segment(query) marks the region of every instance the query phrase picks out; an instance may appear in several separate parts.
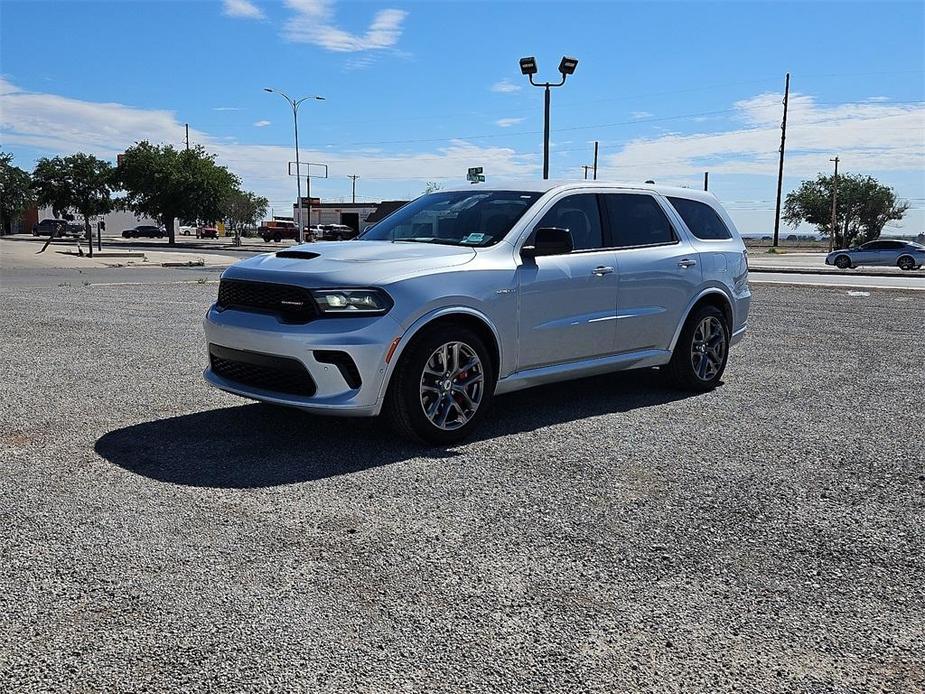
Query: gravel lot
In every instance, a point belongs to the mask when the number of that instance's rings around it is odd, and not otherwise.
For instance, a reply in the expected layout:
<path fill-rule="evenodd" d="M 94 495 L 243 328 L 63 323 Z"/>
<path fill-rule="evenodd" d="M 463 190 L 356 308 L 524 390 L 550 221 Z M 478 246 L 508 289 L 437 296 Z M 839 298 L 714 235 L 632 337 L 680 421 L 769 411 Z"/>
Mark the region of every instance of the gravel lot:
<path fill-rule="evenodd" d="M 925 628 L 925 293 L 878 291 L 859 297 L 834 289 L 757 286 L 749 339 L 733 353 L 725 384 L 713 393 L 689 397 L 662 388 L 655 373 L 617 375 L 500 397 L 490 424 L 474 442 L 439 453 L 399 442 L 377 421 L 323 419 L 265 408 L 207 388 L 200 379 L 202 352 L 199 321 L 217 285 L 188 285 L 7 287 L 0 290 L 3 358 L 0 409 L 0 689 L 7 691 L 409 692 L 414 691 L 910 691 L 923 688 Z"/>

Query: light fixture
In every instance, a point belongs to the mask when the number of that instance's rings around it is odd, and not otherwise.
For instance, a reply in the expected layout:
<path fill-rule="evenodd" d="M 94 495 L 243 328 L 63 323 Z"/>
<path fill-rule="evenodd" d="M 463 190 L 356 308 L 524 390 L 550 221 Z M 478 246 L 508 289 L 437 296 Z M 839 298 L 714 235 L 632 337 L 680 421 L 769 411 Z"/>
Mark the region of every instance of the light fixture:
<path fill-rule="evenodd" d="M 561 61 L 559 67 L 559 72 L 563 75 L 569 75 L 574 74 L 578 61 L 576 58 L 564 56 Z"/>
<path fill-rule="evenodd" d="M 528 76 L 537 73 L 537 66 L 535 57 L 526 57 L 519 60 L 521 73 Z"/>

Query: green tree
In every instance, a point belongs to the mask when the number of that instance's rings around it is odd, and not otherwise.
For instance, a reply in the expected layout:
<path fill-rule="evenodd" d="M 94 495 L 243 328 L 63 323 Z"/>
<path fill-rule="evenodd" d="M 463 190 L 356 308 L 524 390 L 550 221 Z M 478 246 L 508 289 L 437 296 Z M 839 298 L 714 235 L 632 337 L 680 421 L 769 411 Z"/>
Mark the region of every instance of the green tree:
<path fill-rule="evenodd" d="M 226 210 L 225 215 L 235 233 L 235 241 L 236 245 L 240 244 L 240 237 L 244 227 L 255 226 L 266 213 L 270 202 L 264 197 L 238 189 L 234 189 L 225 201 Z"/>
<path fill-rule="evenodd" d="M 31 178 L 28 172 L 12 164 L 13 154 L 0 151 L 0 228 L 5 232 L 11 231 L 12 224 L 33 202 L 33 196 L 31 188 Z"/>
<path fill-rule="evenodd" d="M 888 222 L 901 220 L 910 206 L 908 202 L 899 200 L 892 189 L 871 177 L 857 174 L 840 175 L 838 179 L 836 225 L 832 229 L 832 206 L 834 186 L 834 176 L 819 174 L 815 180 L 805 181 L 795 190 L 788 194 L 785 202 L 783 220 L 794 229 L 804 222 L 814 225 L 820 233 L 834 237 L 835 245 L 844 247 L 877 239 Z"/>
<path fill-rule="evenodd" d="M 72 211 L 83 219 L 86 237 L 91 239 L 90 218 L 108 213 L 113 209 L 112 193 L 114 184 L 111 164 L 92 155 L 79 153 L 65 157 L 43 158 L 38 161 L 32 176 L 34 193 L 39 204 L 51 206 L 55 217 L 72 218 Z"/>
<path fill-rule="evenodd" d="M 210 155 L 200 146 L 185 150 L 178 150 L 169 145 L 153 145 L 145 140 L 128 149 L 121 158 L 117 171 L 117 179 L 126 194 L 122 205 L 136 214 L 158 219 L 166 227 L 171 245 L 175 243 L 174 220 L 196 220 L 209 223 L 224 218 L 227 201 L 240 182 L 226 168 L 216 164 L 214 156 Z"/>

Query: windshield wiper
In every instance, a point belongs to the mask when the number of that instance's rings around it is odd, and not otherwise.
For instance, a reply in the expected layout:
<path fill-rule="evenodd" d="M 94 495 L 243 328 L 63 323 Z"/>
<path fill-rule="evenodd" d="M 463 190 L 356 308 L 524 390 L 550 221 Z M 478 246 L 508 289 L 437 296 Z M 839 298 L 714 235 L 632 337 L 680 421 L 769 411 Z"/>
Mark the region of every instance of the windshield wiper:
<path fill-rule="evenodd" d="M 460 242 L 447 239 L 440 239 L 432 237 L 409 237 L 407 238 L 400 238 L 392 239 L 392 243 L 399 242 L 409 242 L 426 243 L 457 246 L 461 245 Z"/>

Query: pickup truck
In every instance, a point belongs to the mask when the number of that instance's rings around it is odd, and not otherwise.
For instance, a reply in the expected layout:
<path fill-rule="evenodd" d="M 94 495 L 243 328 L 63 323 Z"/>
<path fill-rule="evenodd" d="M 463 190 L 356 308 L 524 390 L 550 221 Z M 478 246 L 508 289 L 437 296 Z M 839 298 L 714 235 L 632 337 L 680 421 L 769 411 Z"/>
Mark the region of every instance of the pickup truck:
<path fill-rule="evenodd" d="M 294 222 L 273 220 L 265 222 L 258 227 L 258 235 L 266 242 L 278 242 L 284 239 L 290 239 L 295 240 L 298 236 L 298 230 Z"/>
<path fill-rule="evenodd" d="M 84 230 L 83 225 L 75 222 L 69 222 L 65 220 L 46 218 L 32 226 L 32 236 L 49 236 L 53 234 L 58 237 L 63 237 L 68 236 L 74 238 L 78 238 L 84 236 Z"/>

